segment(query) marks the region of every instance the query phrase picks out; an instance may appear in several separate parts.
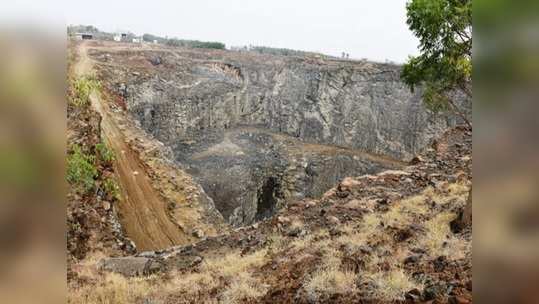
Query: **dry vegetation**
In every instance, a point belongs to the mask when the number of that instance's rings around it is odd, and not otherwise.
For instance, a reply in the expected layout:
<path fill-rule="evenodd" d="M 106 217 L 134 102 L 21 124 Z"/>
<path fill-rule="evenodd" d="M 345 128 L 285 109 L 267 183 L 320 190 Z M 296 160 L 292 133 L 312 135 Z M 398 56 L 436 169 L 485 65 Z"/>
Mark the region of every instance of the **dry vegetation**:
<path fill-rule="evenodd" d="M 341 260 L 341 253 L 333 248 L 329 247 L 325 247 L 322 262 L 322 264 L 305 282 L 304 287 L 308 296 L 312 301 L 316 301 L 322 296 L 328 296 L 336 294 L 356 293 L 356 284 L 357 276 L 351 271 L 342 269 Z"/>
<path fill-rule="evenodd" d="M 251 254 L 242 256 L 237 252 L 233 252 L 221 257 L 207 258 L 196 272 L 185 273 L 174 271 L 166 276 L 153 276 L 138 278 L 127 278 L 118 274 L 109 273 L 105 274 L 99 272 L 96 267 L 98 260 L 103 256 L 93 256 L 80 263 L 77 270 L 79 275 L 99 282 L 98 284 L 76 289 L 69 293 L 68 303 L 109 304 L 119 304 L 136 303 L 142 299 L 149 298 L 174 301 L 182 303 L 198 303 L 198 301 L 208 301 L 212 299 L 203 295 L 204 293 L 214 289 L 219 289 L 218 298 L 224 303 L 238 303 L 245 300 L 258 298 L 266 293 L 267 287 L 256 276 L 255 270 L 268 261 L 267 250 L 261 249 Z M 181 299 L 176 298 L 181 294 Z"/>
<path fill-rule="evenodd" d="M 385 212 L 370 212 L 360 218 L 340 226 L 338 236 L 332 236 L 329 230 L 323 227 L 303 236 L 292 239 L 275 230 L 267 239 L 266 246 L 246 255 L 234 250 L 206 257 L 198 267 L 190 272 L 173 271 L 163 276 L 151 276 L 143 278 L 126 278 L 116 274 L 101 274 L 95 268 L 95 263 L 101 256 L 90 256 L 78 269 L 79 275 L 98 281 L 96 285 L 78 289 L 70 293 L 69 303 L 136 303 L 146 298 L 160 299 L 166 303 L 233 303 L 256 302 L 264 297 L 271 288 L 260 269 L 276 259 L 292 260 L 306 254 L 319 255 L 321 263 L 312 266 L 312 270 L 301 279 L 301 287 L 310 301 L 321 302 L 336 295 L 347 296 L 361 294 L 363 298 L 368 298 L 387 301 L 402 300 L 411 289 L 424 290 L 424 282 L 413 278 L 410 272 L 401 266 L 413 247 L 424 248 L 430 257 L 447 256 L 454 260 L 464 259 L 470 250 L 470 242 L 450 232 L 449 223 L 456 215 L 450 211 L 440 211 L 427 204 L 433 201 L 439 206 L 452 202 L 463 205 L 468 187 L 464 184 L 448 184 L 445 188 L 449 194 L 445 195 L 429 187 L 419 194 L 397 201 Z M 389 226 L 404 228 L 414 223 L 422 227 L 421 231 L 408 242 L 396 245 L 391 236 L 383 226 Z M 364 265 L 358 270 L 350 269 L 344 262 L 348 254 L 361 251 L 364 247 L 373 248 L 363 257 Z M 302 229 L 305 224 L 296 218 L 288 224 L 293 229 Z M 423 222 L 418 221 L 419 217 L 429 219 Z M 380 243 L 374 248 L 373 243 Z"/>

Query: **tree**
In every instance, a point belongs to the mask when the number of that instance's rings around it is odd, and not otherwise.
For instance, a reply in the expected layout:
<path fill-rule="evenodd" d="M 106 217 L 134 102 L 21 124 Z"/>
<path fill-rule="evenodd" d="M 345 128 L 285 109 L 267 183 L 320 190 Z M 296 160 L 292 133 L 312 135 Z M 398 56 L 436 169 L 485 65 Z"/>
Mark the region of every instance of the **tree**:
<path fill-rule="evenodd" d="M 471 61 L 472 55 L 472 0 L 412 0 L 406 4 L 407 14 L 407 23 L 411 31 L 419 38 L 421 55 L 410 58 L 403 68 L 401 77 L 413 92 L 418 85 L 424 88 L 423 99 L 426 104 L 432 111 L 451 110 L 458 114 L 471 128 L 471 124 L 455 102 L 454 97 L 458 91 L 471 99 L 472 95 L 471 81 L 472 65 Z"/>

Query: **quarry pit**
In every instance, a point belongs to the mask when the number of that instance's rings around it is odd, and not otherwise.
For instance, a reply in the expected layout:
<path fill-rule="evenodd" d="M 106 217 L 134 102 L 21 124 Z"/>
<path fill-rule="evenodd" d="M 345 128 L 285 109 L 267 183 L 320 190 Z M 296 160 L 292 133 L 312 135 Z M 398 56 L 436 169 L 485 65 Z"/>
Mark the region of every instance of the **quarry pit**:
<path fill-rule="evenodd" d="M 171 151 L 174 165 L 188 173 L 211 200 L 226 222 L 235 227 L 249 225 L 271 216 L 290 201 L 319 197 L 345 177 L 379 173 L 384 170 L 401 168 L 434 138 L 456 123 L 455 118 L 430 112 L 422 104 L 420 91 L 413 93 L 399 80 L 400 69 L 398 65 L 326 58 L 281 56 L 235 51 L 170 48 L 161 46 L 124 49 L 116 47 L 90 49 L 88 54 L 106 88 L 114 98 L 110 102 L 123 111 L 149 136 L 159 141 Z"/>

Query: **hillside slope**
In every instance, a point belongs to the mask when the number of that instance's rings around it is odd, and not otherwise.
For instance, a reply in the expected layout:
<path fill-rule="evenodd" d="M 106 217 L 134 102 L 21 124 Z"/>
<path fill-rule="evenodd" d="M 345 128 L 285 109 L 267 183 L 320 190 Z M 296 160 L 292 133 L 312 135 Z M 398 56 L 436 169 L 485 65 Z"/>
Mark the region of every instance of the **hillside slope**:
<path fill-rule="evenodd" d="M 471 131 L 457 128 L 446 132 L 423 155 L 401 171 L 387 171 L 380 174 L 346 178 L 319 199 L 298 201 L 290 204 L 271 219 L 218 236 L 208 238 L 195 244 L 166 250 L 142 253 L 130 257 L 105 259 L 85 266 L 84 271 L 92 283 L 71 293 L 71 303 L 96 303 L 104 299 L 113 299 L 119 303 L 347 303 L 433 302 L 470 303 L 472 290 L 471 257 L 471 227 L 452 232 L 451 225 L 466 203 L 471 184 Z"/>

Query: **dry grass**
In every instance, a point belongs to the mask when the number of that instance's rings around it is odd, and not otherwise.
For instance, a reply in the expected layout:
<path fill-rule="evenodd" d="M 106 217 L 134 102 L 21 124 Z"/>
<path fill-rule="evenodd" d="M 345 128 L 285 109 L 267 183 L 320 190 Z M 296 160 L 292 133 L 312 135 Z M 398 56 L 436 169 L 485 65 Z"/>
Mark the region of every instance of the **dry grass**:
<path fill-rule="evenodd" d="M 73 265 L 72 269 L 81 277 L 86 278 L 94 278 L 98 276 L 98 269 L 97 265 L 99 261 L 106 257 L 103 253 L 99 252 L 92 252 L 86 256 L 86 258 Z"/>
<path fill-rule="evenodd" d="M 337 269 L 341 266 L 342 254 L 341 252 L 332 247 L 328 247 L 323 249 L 323 256 L 322 260 L 323 264 L 319 267 L 321 268 L 330 269 Z"/>
<path fill-rule="evenodd" d="M 211 273 L 207 272 L 201 272 L 199 273 L 194 273 L 184 274 L 176 273 L 172 274 L 173 279 L 171 281 L 166 287 L 167 293 L 171 293 L 176 294 L 180 292 L 187 295 L 195 295 L 202 291 L 206 290 L 210 290 L 217 287 L 219 283 L 218 279 L 214 277 Z"/>
<path fill-rule="evenodd" d="M 326 248 L 331 242 L 330 235 L 327 229 L 323 228 L 314 232 L 303 237 L 298 238 L 294 238 L 294 240 L 290 243 L 291 247 L 297 250 L 301 250 L 309 248 L 315 251 Z"/>
<path fill-rule="evenodd" d="M 466 200 L 470 187 L 470 182 L 461 182 L 459 183 L 448 183 L 442 186 L 443 192 L 437 191 L 431 187 L 427 188 L 427 189 L 424 193 L 425 196 L 429 198 L 437 204 L 442 205 L 455 201 L 459 204 L 464 204 Z"/>
<path fill-rule="evenodd" d="M 262 266 L 267 261 L 266 250 L 260 250 L 242 257 L 238 252 L 229 253 L 223 257 L 217 257 L 206 259 L 199 272 L 185 273 L 172 273 L 172 279 L 165 282 L 154 276 L 139 278 L 128 278 L 112 273 L 98 279 L 101 283 L 96 286 L 89 285 L 83 288 L 70 291 L 68 302 L 75 304 L 120 304 L 135 303 L 138 299 L 151 298 L 165 298 L 169 296 L 180 296 L 184 299 L 196 299 L 198 294 L 221 286 L 222 280 L 233 283 L 221 294 L 226 303 L 233 303 L 245 299 L 252 299 L 263 295 L 267 288 L 251 276 L 251 269 Z"/>
<path fill-rule="evenodd" d="M 388 301 L 403 300 L 405 293 L 415 288 L 422 289 L 422 283 L 415 281 L 400 268 L 404 259 L 410 254 L 408 245 L 404 243 L 400 247 L 388 246 L 394 242 L 381 230 L 380 223 L 396 227 L 404 227 L 413 224 L 420 224 L 425 229 L 425 233 L 419 234 L 412 246 L 418 246 L 426 249 L 430 256 L 435 257 L 442 255 L 456 259 L 465 258 L 471 247 L 470 243 L 451 233 L 449 223 L 457 216 L 452 212 L 432 213 L 436 210 L 429 205 L 432 200 L 438 205 L 450 203 L 464 204 L 469 188 L 465 183 L 446 184 L 442 190 L 438 190 L 432 187 L 428 187 L 420 194 L 403 199 L 392 204 L 386 213 L 372 213 L 365 215 L 358 223 L 344 226 L 342 230 L 343 234 L 337 239 L 336 244 L 347 245 L 353 249 L 359 246 L 368 244 L 371 239 L 382 240 L 387 239 L 386 245 L 378 245 L 373 253 L 365 257 L 365 269 L 359 275 L 359 280 L 363 283 L 367 283 L 374 288 L 369 292 L 374 299 Z M 306 286 L 311 297 L 323 293 L 331 293 L 332 288 L 339 289 L 329 283 L 323 283 L 324 278 L 331 281 L 330 276 L 343 276 L 343 274 L 334 274 L 335 268 L 321 268 L 313 276 Z M 389 265 L 390 271 L 383 271 L 379 265 Z M 425 222 L 417 222 L 423 216 L 431 219 Z"/>
<path fill-rule="evenodd" d="M 357 291 L 356 282 L 357 276 L 352 272 L 341 270 L 341 253 L 333 248 L 329 247 L 324 249 L 322 261 L 323 263 L 309 278 L 304 285 L 304 288 L 309 298 L 313 301 L 315 301 L 324 295 L 343 294 L 353 293 Z"/>
<path fill-rule="evenodd" d="M 268 261 L 267 252 L 266 248 L 247 255 L 241 256 L 239 252 L 233 252 L 223 256 L 218 256 L 206 259 L 203 264 L 202 271 L 206 271 L 216 275 L 220 275 L 226 277 L 231 277 L 241 272 L 245 272 L 251 268 L 261 266 Z"/>
<path fill-rule="evenodd" d="M 381 219 L 384 223 L 384 224 L 395 227 L 401 227 L 409 225 L 412 223 L 417 215 L 427 213 L 429 209 L 425 203 L 426 197 L 425 193 L 417 195 L 399 201 L 394 204 L 386 213 L 382 214 Z M 429 189 L 424 191 L 430 191 Z"/>
<path fill-rule="evenodd" d="M 426 232 L 419 240 L 420 246 L 426 249 L 434 258 L 442 255 L 452 259 L 461 259 L 466 257 L 466 253 L 470 251 L 471 244 L 467 241 L 454 234 L 450 230 L 450 222 L 457 216 L 453 213 L 449 212 L 443 212 L 434 217 L 425 224 Z"/>
<path fill-rule="evenodd" d="M 73 270 L 82 278 L 92 280 L 96 280 L 100 282 L 97 286 L 89 285 L 83 287 L 70 290 L 68 294 L 68 303 L 79 304 L 113 304 L 133 303 L 139 298 L 147 296 L 151 291 L 151 285 L 149 282 L 155 277 L 143 278 L 127 278 L 117 274 L 111 273 L 104 276 L 100 276 L 97 266 L 98 261 L 102 259 L 104 255 L 100 253 L 94 253 L 73 266 Z"/>
<path fill-rule="evenodd" d="M 68 303 L 79 304 L 126 304 L 135 303 L 138 299 L 145 298 L 153 292 L 152 285 L 150 282 L 153 278 L 131 278 L 129 279 L 117 274 L 107 274 L 101 284 L 97 286 L 89 286 L 69 292 Z"/>
<path fill-rule="evenodd" d="M 356 229 L 350 226 L 344 226 L 343 229 L 343 234 L 336 239 L 336 244 L 340 245 L 344 245 L 353 250 L 358 250 L 360 246 L 365 245 L 368 239 L 369 231 L 362 230 Z"/>
<path fill-rule="evenodd" d="M 263 296 L 267 291 L 268 287 L 262 284 L 257 280 L 252 277 L 249 273 L 239 273 L 233 280 L 229 287 L 223 292 L 221 296 L 224 303 L 228 303 L 232 304 L 247 300 L 255 300 L 258 298 Z"/>
<path fill-rule="evenodd" d="M 401 269 L 395 269 L 387 272 L 377 272 L 369 276 L 367 279 L 374 283 L 375 289 L 373 292 L 374 297 L 379 300 L 393 301 L 398 300 L 404 300 L 405 293 L 415 288 L 421 289 L 423 288 L 422 284 L 415 282 Z"/>
<path fill-rule="evenodd" d="M 256 279 L 252 276 L 251 270 L 255 268 L 260 267 L 266 263 L 269 259 L 267 253 L 267 249 L 262 249 L 248 255 L 241 256 L 238 251 L 228 254 L 223 257 L 215 257 L 211 259 L 207 259 L 202 266 L 202 272 L 215 278 L 222 278 L 226 281 L 232 283 L 221 295 L 225 303 L 236 303 L 248 299 L 255 299 L 262 296 L 266 293 L 266 286 L 262 285 L 260 281 Z"/>
<path fill-rule="evenodd" d="M 277 252 L 283 249 L 287 244 L 286 238 L 281 235 L 281 234 L 277 232 L 273 232 L 267 239 L 267 240 L 269 244 L 268 249 L 272 251 L 273 252 Z"/>
<path fill-rule="evenodd" d="M 307 235 L 307 236 L 300 238 L 296 238 L 292 241 L 289 243 L 292 248 L 296 250 L 301 250 L 306 248 L 312 245 L 313 237 L 312 235 Z"/>
<path fill-rule="evenodd" d="M 350 294 L 357 291 L 356 282 L 356 276 L 353 272 L 343 271 L 337 268 L 324 268 L 316 271 L 307 282 L 304 286 L 306 293 L 311 300 L 315 301 L 323 295 L 344 294 Z"/>
<path fill-rule="evenodd" d="M 364 216 L 359 224 L 348 224 L 343 226 L 341 230 L 343 234 L 336 239 L 336 243 L 340 245 L 345 245 L 354 250 L 358 250 L 360 246 L 365 245 L 372 236 L 380 233 L 380 225 L 381 219 L 380 215 L 373 213 L 369 213 Z"/>

